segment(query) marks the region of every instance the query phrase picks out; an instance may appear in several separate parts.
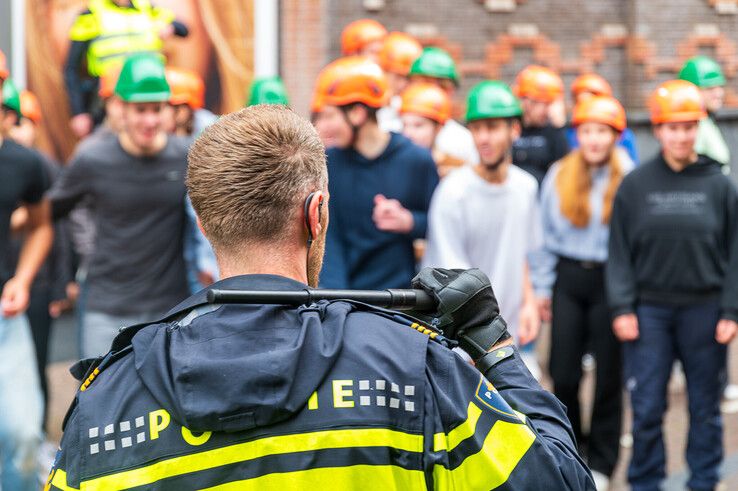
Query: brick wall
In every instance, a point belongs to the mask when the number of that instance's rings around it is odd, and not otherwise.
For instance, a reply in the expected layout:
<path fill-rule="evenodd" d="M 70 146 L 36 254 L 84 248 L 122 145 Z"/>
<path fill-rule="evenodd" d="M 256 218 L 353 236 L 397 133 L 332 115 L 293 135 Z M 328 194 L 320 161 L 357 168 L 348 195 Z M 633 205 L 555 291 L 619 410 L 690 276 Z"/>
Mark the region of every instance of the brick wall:
<path fill-rule="evenodd" d="M 567 85 L 577 74 L 591 70 L 599 72 L 611 82 L 617 96 L 631 109 L 642 108 L 649 91 L 661 81 L 674 77 L 685 58 L 700 53 L 716 56 L 726 69 L 729 105 L 738 107 L 738 52 L 738 13 L 738 0 L 455 0 L 385 0 L 383 8 L 376 12 L 367 11 L 362 0 L 318 0 L 310 1 L 282 0 L 283 38 L 293 38 L 292 44 L 284 42 L 282 65 L 284 73 L 290 80 L 313 81 L 315 70 L 340 54 L 339 39 L 342 28 L 350 21 L 364 17 L 375 18 L 391 30 L 404 30 L 414 34 L 427 44 L 437 44 L 449 50 L 459 63 L 464 79 L 459 96 L 461 100 L 469 87 L 483 78 L 499 78 L 509 83 L 523 66 L 533 61 L 560 70 Z M 309 21 L 309 13 L 324 13 L 319 28 Z M 304 43 L 305 38 L 321 40 L 322 50 Z M 302 54 L 302 65 L 291 65 L 296 50 Z M 283 32 L 295 26 L 305 32 L 289 34 Z M 495 7 L 503 11 L 491 11 L 489 7 Z M 304 91 L 303 81 L 298 89 Z"/>
<path fill-rule="evenodd" d="M 327 54 L 329 49 L 328 40 L 329 32 L 327 27 L 332 20 L 327 16 L 325 2 L 321 0 L 282 0 L 280 5 L 281 27 L 280 33 L 281 71 L 293 107 L 300 113 L 306 115 L 309 110 L 309 103 L 314 86 L 314 82 L 320 70 L 330 59 Z"/>

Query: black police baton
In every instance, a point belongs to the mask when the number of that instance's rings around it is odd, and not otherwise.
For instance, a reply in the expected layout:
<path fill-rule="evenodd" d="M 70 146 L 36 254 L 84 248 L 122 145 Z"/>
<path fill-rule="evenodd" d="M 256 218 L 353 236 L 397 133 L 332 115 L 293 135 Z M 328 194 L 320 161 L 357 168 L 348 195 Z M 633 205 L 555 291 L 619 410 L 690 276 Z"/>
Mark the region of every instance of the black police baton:
<path fill-rule="evenodd" d="M 346 300 L 360 302 L 387 309 L 400 310 L 432 311 L 436 309 L 436 304 L 433 298 L 424 291 L 419 289 L 355 290 L 306 289 L 293 291 L 263 291 L 214 289 L 207 292 L 207 299 L 209 303 L 238 304 L 270 304 L 291 305 L 295 306 L 306 305 L 322 300 Z"/>

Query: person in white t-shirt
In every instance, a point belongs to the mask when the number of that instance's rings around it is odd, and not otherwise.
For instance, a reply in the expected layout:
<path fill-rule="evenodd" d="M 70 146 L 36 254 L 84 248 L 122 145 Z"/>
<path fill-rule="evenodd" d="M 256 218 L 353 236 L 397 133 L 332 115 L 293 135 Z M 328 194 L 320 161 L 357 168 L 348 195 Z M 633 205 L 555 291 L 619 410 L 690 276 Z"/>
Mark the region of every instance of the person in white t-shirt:
<path fill-rule="evenodd" d="M 459 75 L 454 61 L 447 52 L 437 47 L 426 47 L 423 52 L 414 62 L 410 69 L 409 76 L 411 83 L 420 82 L 434 83 L 447 92 L 452 101 L 459 84 Z M 437 136 L 436 143 L 437 150 L 445 154 L 464 161 L 468 164 L 475 165 L 479 163 L 479 156 L 473 139 L 468 129 L 450 117 Z"/>
<path fill-rule="evenodd" d="M 466 166 L 453 171 L 441 182 L 434 195 L 430 206 L 427 250 L 423 260 L 423 266 L 451 268 L 479 268 L 490 277 L 510 333 L 523 346 L 537 338 L 540 322 L 528 269 L 528 255 L 539 248 L 542 242 L 538 217 L 537 193 L 538 187 L 534 177 L 512 164 L 511 150 L 513 141 L 520 135 L 521 104 L 504 83 L 496 81 L 485 81 L 474 87 L 469 94 L 466 119 L 480 157 L 480 165 Z M 526 360 L 532 371 L 536 371 L 537 365 Z"/>

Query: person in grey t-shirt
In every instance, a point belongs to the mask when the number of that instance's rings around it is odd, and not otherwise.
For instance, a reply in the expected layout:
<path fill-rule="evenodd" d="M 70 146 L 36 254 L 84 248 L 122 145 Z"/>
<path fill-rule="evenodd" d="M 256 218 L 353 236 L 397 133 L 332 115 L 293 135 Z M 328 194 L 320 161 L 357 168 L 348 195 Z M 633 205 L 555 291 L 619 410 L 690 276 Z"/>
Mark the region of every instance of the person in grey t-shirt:
<path fill-rule="evenodd" d="M 161 60 L 149 55 L 136 55 L 126 60 L 114 92 L 123 102 L 123 129 L 116 138 L 105 138 L 88 145 L 76 155 L 50 193 L 54 217 L 60 217 L 72 210 L 77 203 L 86 198 L 91 201 L 96 231 L 96 244 L 90 261 L 86 287 L 86 311 L 82 320 L 82 357 L 99 356 L 107 352 L 120 327 L 159 317 L 172 305 L 188 296 L 182 240 L 186 217 L 183 207 L 186 191 L 184 182 L 187 160 L 188 140 L 165 134 L 162 123 L 162 112 L 170 96 Z"/>

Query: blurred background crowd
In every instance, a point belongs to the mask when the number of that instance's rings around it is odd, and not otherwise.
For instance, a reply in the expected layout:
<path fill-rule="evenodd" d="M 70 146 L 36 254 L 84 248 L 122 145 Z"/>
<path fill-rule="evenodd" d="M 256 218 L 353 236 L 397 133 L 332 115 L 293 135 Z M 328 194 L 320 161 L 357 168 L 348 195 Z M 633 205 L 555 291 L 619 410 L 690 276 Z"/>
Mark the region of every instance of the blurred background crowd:
<path fill-rule="evenodd" d="M 277 74 L 277 31 L 292 44 L 304 27 L 291 18 L 303 13 L 307 32 L 315 11 L 284 1 L 280 29 L 277 2 L 150 2 L 146 0 L 28 1 L 25 5 L 26 61 L 0 55 L 2 90 L 0 128 L 0 279 L 4 283 L 0 327 L 0 482 L 2 489 L 36 489 L 61 428 L 45 368 L 59 345 L 72 346 L 68 359 L 103 356 L 121 327 L 159 318 L 184 298 L 219 279 L 217 265 L 186 195 L 185 177 L 188 145 L 222 113 L 255 104 L 285 104 L 309 117 L 327 150 L 331 216 L 321 287 L 348 289 L 407 288 L 420 266 L 481 269 L 490 277 L 504 316 L 528 366 L 567 407 L 580 450 L 592 470 L 599 489 L 620 489 L 626 479 L 633 489 L 658 489 L 667 476 L 667 451 L 662 430 L 672 379 L 685 381 L 688 403 L 687 487 L 696 490 L 717 489 L 724 452 L 721 402 L 738 399 L 738 386 L 730 384 L 728 346 L 738 330 L 738 195 L 731 171 L 738 151 L 735 125 L 729 124 L 738 58 L 733 41 L 703 23 L 693 40 L 680 46 L 678 63 L 661 63 L 644 40 L 629 40 L 628 49 L 643 48 L 649 68 L 660 74 L 642 98 L 616 70 L 598 74 L 596 48 L 582 49 L 580 63 L 568 67 L 547 37 L 520 23 L 487 47 L 493 70 L 462 59 L 460 47 L 420 24 L 381 23 L 395 2 L 356 2 L 351 21 L 327 30 L 340 30 L 323 60 L 286 53 L 281 63 L 303 66 L 316 77 L 284 82 Z M 530 8 L 546 27 L 544 2 L 476 2 L 455 8 L 492 14 L 502 26 L 517 8 Z M 599 50 L 620 44 L 623 26 L 613 21 L 599 34 Z M 509 75 L 511 50 L 533 48 L 533 56 Z M 626 478 L 615 476 L 624 446 L 631 452 Z M 693 0 L 711 13 L 729 15 L 729 7 Z M 342 6 L 319 20 L 345 18 L 350 7 Z M 598 16 L 609 2 L 587 2 Z M 639 1 L 629 1 L 628 7 L 639 13 Z"/>

